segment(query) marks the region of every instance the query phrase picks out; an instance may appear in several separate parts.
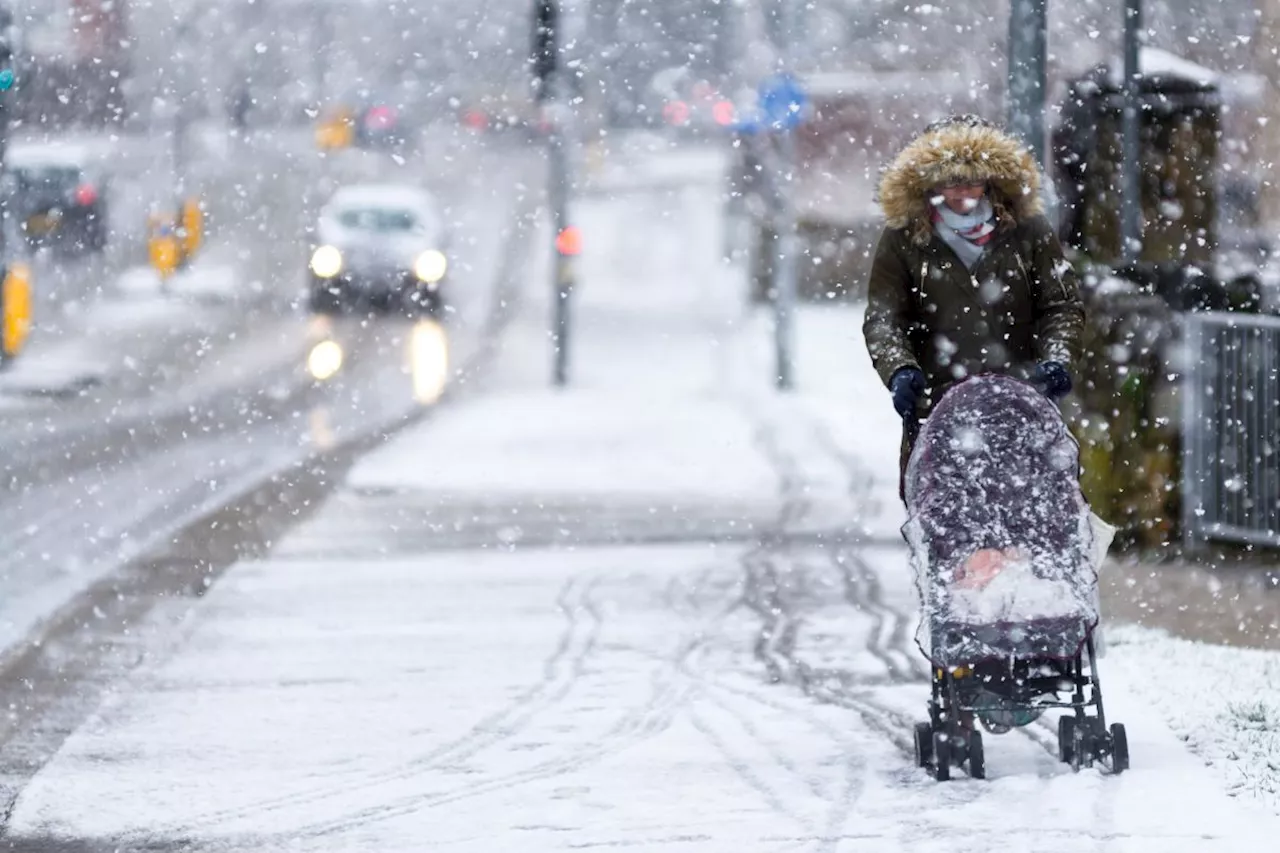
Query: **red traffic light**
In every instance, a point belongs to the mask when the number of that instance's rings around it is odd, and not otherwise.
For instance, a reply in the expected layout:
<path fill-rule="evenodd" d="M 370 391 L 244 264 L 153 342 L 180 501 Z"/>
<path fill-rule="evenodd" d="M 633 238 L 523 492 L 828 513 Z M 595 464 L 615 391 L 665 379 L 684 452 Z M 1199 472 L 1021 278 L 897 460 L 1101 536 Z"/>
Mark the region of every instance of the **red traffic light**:
<path fill-rule="evenodd" d="M 558 252 L 565 256 L 576 256 L 581 254 L 582 248 L 582 237 L 580 229 L 574 226 L 569 226 L 562 230 L 557 236 L 555 245 Z"/>

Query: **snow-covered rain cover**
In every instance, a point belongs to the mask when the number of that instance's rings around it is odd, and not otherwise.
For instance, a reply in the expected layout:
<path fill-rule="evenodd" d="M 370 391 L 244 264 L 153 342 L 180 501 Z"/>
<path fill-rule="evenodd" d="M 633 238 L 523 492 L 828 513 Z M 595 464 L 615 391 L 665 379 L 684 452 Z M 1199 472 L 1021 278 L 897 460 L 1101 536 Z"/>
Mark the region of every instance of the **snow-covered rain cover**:
<path fill-rule="evenodd" d="M 941 400 L 923 426 L 909 462 L 906 485 L 908 521 L 905 527 L 924 611 L 916 641 L 936 666 L 953 666 L 991 659 L 1073 658 L 1098 620 L 1097 570 L 1109 544 L 1111 531 L 1092 514 L 1079 487 L 1079 449 L 1055 406 L 1028 384 L 1008 377 L 984 374 L 956 385 Z"/>

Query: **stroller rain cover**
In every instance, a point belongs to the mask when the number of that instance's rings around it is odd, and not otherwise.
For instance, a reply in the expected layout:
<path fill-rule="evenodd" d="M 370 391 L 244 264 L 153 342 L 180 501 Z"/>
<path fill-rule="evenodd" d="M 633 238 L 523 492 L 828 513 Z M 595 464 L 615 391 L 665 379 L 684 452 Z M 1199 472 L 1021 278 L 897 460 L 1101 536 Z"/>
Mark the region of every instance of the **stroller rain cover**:
<path fill-rule="evenodd" d="M 916 641 L 935 666 L 954 666 L 992 659 L 1072 658 L 1099 620 L 1097 570 L 1110 538 L 1091 512 L 1078 484 L 1079 448 L 1055 406 L 1027 384 L 1008 377 L 985 374 L 959 383 L 942 398 L 920 431 L 908 465 L 906 484 L 908 519 L 905 529 L 924 611 Z"/>

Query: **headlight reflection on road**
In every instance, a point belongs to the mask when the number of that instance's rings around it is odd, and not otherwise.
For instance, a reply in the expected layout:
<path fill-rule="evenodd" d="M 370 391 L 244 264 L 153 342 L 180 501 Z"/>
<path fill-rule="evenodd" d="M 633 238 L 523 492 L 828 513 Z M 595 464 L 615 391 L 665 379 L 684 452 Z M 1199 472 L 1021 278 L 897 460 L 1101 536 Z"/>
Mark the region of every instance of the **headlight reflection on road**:
<path fill-rule="evenodd" d="M 341 370 L 344 359 L 344 354 L 341 346 L 335 340 L 327 339 L 315 344 L 310 350 L 307 360 L 307 366 L 312 377 L 319 381 L 329 380 Z"/>
<path fill-rule="evenodd" d="M 309 432 L 311 440 L 314 446 L 322 450 L 332 449 L 336 443 L 336 435 L 331 425 L 328 410 L 322 406 L 312 410 L 309 415 Z"/>
<path fill-rule="evenodd" d="M 409 364 L 415 401 L 422 404 L 430 404 L 438 400 L 444 392 L 448 376 L 448 342 L 446 332 L 441 324 L 433 320 L 422 320 L 415 324 L 409 342 Z"/>

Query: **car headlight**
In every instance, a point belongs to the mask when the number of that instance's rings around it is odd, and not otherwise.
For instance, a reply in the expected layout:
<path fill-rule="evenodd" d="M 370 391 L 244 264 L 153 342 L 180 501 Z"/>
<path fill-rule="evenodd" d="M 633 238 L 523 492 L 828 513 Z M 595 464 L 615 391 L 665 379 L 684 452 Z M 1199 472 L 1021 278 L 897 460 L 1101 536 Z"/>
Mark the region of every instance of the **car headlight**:
<path fill-rule="evenodd" d="M 343 263 L 341 253 L 336 247 L 328 245 L 322 245 L 315 250 L 310 261 L 310 268 L 314 274 L 322 278 L 333 278 L 341 272 Z"/>
<path fill-rule="evenodd" d="M 446 256 L 438 250 L 428 250 L 418 256 L 414 264 L 414 271 L 417 278 L 424 282 L 433 283 L 440 281 L 445 275 L 448 265 Z"/>

